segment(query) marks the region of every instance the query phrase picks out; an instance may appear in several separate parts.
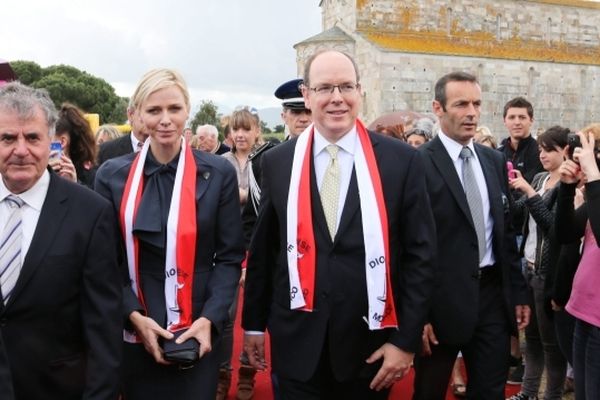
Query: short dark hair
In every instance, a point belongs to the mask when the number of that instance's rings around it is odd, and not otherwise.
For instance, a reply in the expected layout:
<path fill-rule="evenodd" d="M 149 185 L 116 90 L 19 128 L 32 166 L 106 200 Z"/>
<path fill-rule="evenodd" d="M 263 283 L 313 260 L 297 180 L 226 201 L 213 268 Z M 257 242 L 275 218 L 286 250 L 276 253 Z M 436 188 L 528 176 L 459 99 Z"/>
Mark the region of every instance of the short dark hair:
<path fill-rule="evenodd" d="M 468 72 L 460 71 L 456 71 L 445 75 L 436 82 L 435 89 L 435 100 L 441 104 L 443 110 L 446 111 L 445 107 L 447 99 L 446 94 L 446 87 L 449 82 L 469 82 L 477 84 L 479 83 L 476 77 Z"/>
<path fill-rule="evenodd" d="M 511 108 L 526 108 L 530 119 L 533 119 L 533 115 L 534 113 L 532 104 L 527 100 L 523 97 L 519 96 L 519 97 L 514 98 L 507 102 L 504 107 L 503 112 L 503 119 L 505 119 L 508 111 Z"/>
<path fill-rule="evenodd" d="M 309 78 L 310 69 L 314 60 L 320 55 L 327 52 L 335 52 L 343 55 L 349 59 L 354 67 L 356 79 L 356 83 L 360 83 L 360 79 L 358 67 L 354 59 L 348 54 L 344 52 L 338 50 L 330 49 L 325 49 L 316 52 L 311 56 L 307 59 L 304 69 L 303 84 L 306 88 L 310 85 Z"/>
<path fill-rule="evenodd" d="M 537 138 L 537 142 L 540 147 L 547 151 L 554 151 L 556 146 L 563 149 L 567 146 L 568 142 L 568 135 L 571 131 L 567 128 L 563 127 L 556 125 L 558 126 L 553 126 L 544 132 Z"/>

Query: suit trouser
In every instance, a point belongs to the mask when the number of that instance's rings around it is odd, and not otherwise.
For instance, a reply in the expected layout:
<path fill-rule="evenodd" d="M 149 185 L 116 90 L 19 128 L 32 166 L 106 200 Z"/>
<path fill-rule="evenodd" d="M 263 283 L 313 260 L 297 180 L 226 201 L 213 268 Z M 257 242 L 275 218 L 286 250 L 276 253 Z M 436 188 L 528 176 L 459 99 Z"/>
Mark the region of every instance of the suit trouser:
<path fill-rule="evenodd" d="M 505 309 L 501 286 L 499 282 L 501 276 L 494 276 L 493 279 L 481 279 L 480 286 L 478 321 L 470 341 L 462 345 L 450 345 L 442 343 L 432 346 L 432 356 L 417 357 L 415 361 L 415 375 L 413 400 L 442 400 L 446 398 L 446 393 L 452 370 L 458 352 L 462 351 L 467 372 L 467 398 L 471 399 L 492 400 L 504 400 L 504 390 L 509 365 L 510 343 L 510 331 Z"/>
<path fill-rule="evenodd" d="M 328 339 L 326 338 L 320 361 L 313 376 L 306 382 L 302 382 L 278 376 L 279 390 L 279 398 L 282 400 L 326 400 L 333 399 L 356 400 L 384 400 L 388 399 L 390 389 L 385 389 L 377 392 L 368 388 L 373 377 L 366 379 L 356 379 L 344 382 L 340 382 L 335 379 L 332 369 L 329 354 L 327 347 Z"/>

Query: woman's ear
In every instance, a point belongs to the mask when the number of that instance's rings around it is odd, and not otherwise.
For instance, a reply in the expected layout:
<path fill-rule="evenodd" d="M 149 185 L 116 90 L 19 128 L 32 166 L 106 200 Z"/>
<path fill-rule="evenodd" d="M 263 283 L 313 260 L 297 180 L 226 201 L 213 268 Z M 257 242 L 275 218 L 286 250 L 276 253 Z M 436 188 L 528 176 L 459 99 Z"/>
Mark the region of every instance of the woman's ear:
<path fill-rule="evenodd" d="M 67 147 L 68 148 L 70 142 L 69 139 L 69 135 L 67 134 L 55 134 L 55 136 L 54 140 L 60 142 L 62 150 L 64 151 Z"/>

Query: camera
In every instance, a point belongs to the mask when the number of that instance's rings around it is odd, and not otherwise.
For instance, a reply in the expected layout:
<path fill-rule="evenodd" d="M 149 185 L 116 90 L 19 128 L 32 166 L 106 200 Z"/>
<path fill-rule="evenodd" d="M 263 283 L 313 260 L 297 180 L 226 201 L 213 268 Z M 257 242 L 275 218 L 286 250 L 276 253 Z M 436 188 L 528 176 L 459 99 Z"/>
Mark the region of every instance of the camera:
<path fill-rule="evenodd" d="M 573 155 L 575 148 L 580 147 L 582 147 L 581 143 L 580 138 L 576 133 L 568 133 L 567 143 L 569 147 L 568 149 L 568 153 L 569 159 L 573 160 Z"/>
<path fill-rule="evenodd" d="M 569 147 L 568 152 L 569 159 L 573 160 L 573 154 L 576 147 L 582 147 L 579 135 L 573 133 L 568 134 L 567 143 Z M 594 149 L 594 153 L 599 170 L 600 168 L 600 160 L 599 156 L 600 152 L 600 143 L 597 142 Z"/>

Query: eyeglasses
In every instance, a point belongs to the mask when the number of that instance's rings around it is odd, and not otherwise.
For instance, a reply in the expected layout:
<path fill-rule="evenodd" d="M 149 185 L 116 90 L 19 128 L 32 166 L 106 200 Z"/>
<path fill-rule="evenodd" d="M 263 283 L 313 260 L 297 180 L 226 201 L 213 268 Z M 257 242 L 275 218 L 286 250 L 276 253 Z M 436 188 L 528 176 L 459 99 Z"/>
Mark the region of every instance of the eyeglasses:
<path fill-rule="evenodd" d="M 253 115 L 258 115 L 258 111 L 257 108 L 245 105 L 238 105 L 234 110 L 234 112 L 241 111 L 245 110 L 246 111 Z"/>
<path fill-rule="evenodd" d="M 323 84 L 315 87 L 310 87 L 307 89 L 314 91 L 317 95 L 321 96 L 330 95 L 334 93 L 335 88 L 338 88 L 340 94 L 348 94 L 352 93 L 360 87 L 359 83 L 346 82 L 338 85 Z"/>

